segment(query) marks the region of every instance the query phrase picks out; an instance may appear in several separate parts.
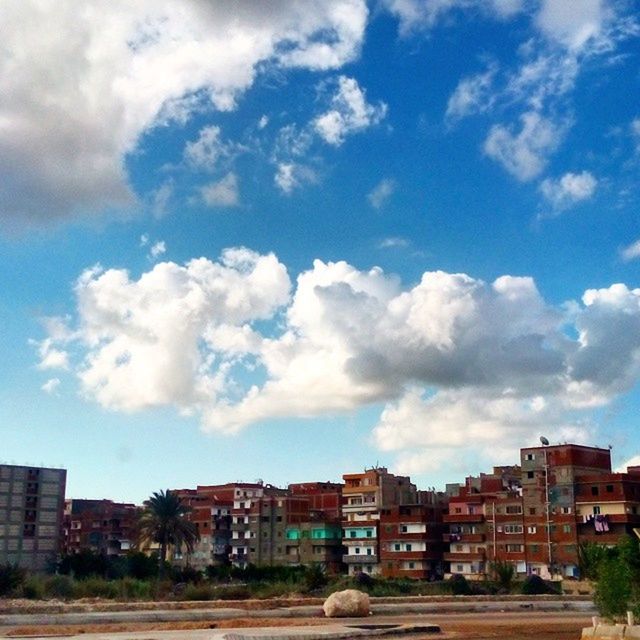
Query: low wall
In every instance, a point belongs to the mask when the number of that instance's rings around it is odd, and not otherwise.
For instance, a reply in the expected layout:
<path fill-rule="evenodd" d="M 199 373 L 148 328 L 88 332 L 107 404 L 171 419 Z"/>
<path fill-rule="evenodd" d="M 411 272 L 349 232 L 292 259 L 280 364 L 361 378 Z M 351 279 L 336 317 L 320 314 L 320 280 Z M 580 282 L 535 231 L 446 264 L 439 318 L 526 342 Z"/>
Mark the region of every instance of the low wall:
<path fill-rule="evenodd" d="M 640 640 L 640 625 L 610 624 L 596 624 L 598 625 L 582 629 L 581 639 L 604 640 L 618 640 L 629 639 Z"/>

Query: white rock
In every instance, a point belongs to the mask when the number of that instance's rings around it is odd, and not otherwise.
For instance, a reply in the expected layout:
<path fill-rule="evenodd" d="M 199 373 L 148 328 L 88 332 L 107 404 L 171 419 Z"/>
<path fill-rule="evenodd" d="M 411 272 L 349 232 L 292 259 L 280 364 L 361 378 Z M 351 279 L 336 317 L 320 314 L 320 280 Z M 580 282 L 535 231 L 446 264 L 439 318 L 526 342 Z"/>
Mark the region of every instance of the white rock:
<path fill-rule="evenodd" d="M 339 617 L 364 617 L 369 615 L 370 611 L 370 600 L 369 595 L 360 591 L 351 589 L 332 593 L 326 600 L 323 606 L 325 616 L 330 618 Z"/>

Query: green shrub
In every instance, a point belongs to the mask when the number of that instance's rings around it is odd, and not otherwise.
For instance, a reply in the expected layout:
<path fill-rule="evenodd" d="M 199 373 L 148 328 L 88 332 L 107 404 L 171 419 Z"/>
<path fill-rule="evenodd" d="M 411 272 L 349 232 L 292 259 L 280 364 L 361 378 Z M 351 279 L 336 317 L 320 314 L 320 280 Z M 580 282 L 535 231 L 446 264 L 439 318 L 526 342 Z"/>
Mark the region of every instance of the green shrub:
<path fill-rule="evenodd" d="M 325 571 L 321 565 L 317 563 L 314 563 L 305 568 L 304 579 L 305 586 L 307 591 L 315 591 L 327 585 L 328 579 Z"/>
<path fill-rule="evenodd" d="M 149 581 L 134 579 L 136 578 L 123 578 L 118 585 L 121 598 L 127 600 L 149 600 L 152 596 L 152 585 Z"/>
<path fill-rule="evenodd" d="M 218 587 L 215 591 L 215 598 L 223 600 L 242 600 L 251 598 L 251 592 L 247 586 L 243 585 L 230 585 L 232 586 Z"/>
<path fill-rule="evenodd" d="M 117 582 L 108 580 L 98 577 L 90 577 L 83 580 L 76 581 L 75 588 L 75 597 L 117 599 L 120 594 Z"/>
<path fill-rule="evenodd" d="M 494 579 L 500 588 L 510 590 L 513 581 L 515 576 L 515 569 L 514 565 L 505 561 L 497 560 L 491 564 L 491 572 Z"/>
<path fill-rule="evenodd" d="M 47 578 L 44 585 L 45 595 L 47 597 L 63 599 L 72 599 L 75 595 L 74 580 L 66 575 L 55 575 Z"/>
<path fill-rule="evenodd" d="M 25 581 L 22 588 L 22 594 L 24 598 L 36 600 L 42 600 L 45 596 L 45 587 L 44 580 L 38 576 L 29 576 Z"/>
<path fill-rule="evenodd" d="M 469 595 L 473 592 L 467 580 L 463 575 L 459 574 L 454 574 L 449 578 L 448 584 L 450 592 L 454 595 Z"/>
<path fill-rule="evenodd" d="M 0 596 L 4 596 L 12 594 L 18 590 L 23 584 L 26 578 L 26 571 L 15 564 L 8 563 L 0 565 Z"/>
<path fill-rule="evenodd" d="M 608 557 L 601 562 L 598 570 L 599 578 L 595 588 L 594 601 L 601 616 L 613 620 L 622 618 L 630 607 L 630 602 L 632 594 L 632 587 L 629 567 L 618 557 Z"/>
<path fill-rule="evenodd" d="M 193 601 L 200 601 L 211 600 L 215 598 L 215 592 L 211 585 L 205 584 L 195 584 L 191 583 L 186 586 L 182 596 L 184 600 Z"/>
<path fill-rule="evenodd" d="M 547 582 L 537 575 L 529 575 L 522 583 L 520 590 L 522 594 L 529 595 L 538 595 L 559 593 L 558 591 Z"/>

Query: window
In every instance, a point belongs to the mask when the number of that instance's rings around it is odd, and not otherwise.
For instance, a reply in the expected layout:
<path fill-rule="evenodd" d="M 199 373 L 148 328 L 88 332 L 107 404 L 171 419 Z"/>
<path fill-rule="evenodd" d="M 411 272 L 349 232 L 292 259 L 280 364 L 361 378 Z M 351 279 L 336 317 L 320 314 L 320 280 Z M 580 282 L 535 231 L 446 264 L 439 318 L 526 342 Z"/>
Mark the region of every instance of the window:
<path fill-rule="evenodd" d="M 534 507 L 530 507 L 529 510 L 529 514 L 531 515 L 535 515 L 536 513 L 536 508 Z"/>
<path fill-rule="evenodd" d="M 595 496 L 599 495 L 599 490 L 598 486 L 592 486 L 591 489 L 591 494 Z"/>
<path fill-rule="evenodd" d="M 605 490 L 606 492 L 611 493 L 614 491 L 613 485 L 606 485 Z"/>
<path fill-rule="evenodd" d="M 563 532 L 566 533 L 571 533 L 571 525 L 567 524 L 566 524 L 564 525 L 563 526 Z"/>
<path fill-rule="evenodd" d="M 414 569 L 415 567 L 415 563 L 413 562 L 409 562 L 408 564 L 408 568 L 410 569 Z"/>
<path fill-rule="evenodd" d="M 411 550 L 412 552 L 412 545 L 410 544 L 406 544 L 406 551 L 410 552 Z"/>
<path fill-rule="evenodd" d="M 397 543 L 395 543 L 394 546 L 394 551 L 400 551 L 401 549 L 401 545 Z"/>
<path fill-rule="evenodd" d="M 571 512 L 571 507 L 562 507 L 561 509 L 561 513 L 566 514 L 570 514 Z"/>
<path fill-rule="evenodd" d="M 458 573 L 462 573 L 464 570 L 464 565 L 459 564 L 457 565 L 456 566 L 456 570 Z"/>
<path fill-rule="evenodd" d="M 356 555 L 360 555 L 360 549 L 359 547 L 355 547 L 354 550 L 354 554 Z"/>
<path fill-rule="evenodd" d="M 536 544 L 537 545 L 530 545 L 530 551 L 532 554 L 536 554 L 539 553 L 540 547 L 540 546 Z"/>
<path fill-rule="evenodd" d="M 367 551 L 367 555 L 373 555 L 373 551 L 372 548 L 368 547 L 366 551 Z"/>
<path fill-rule="evenodd" d="M 349 533 L 349 537 L 351 538 L 355 538 L 356 536 L 356 531 L 352 530 Z"/>
<path fill-rule="evenodd" d="M 533 479 L 534 477 L 534 472 L 532 471 L 528 471 L 527 474 L 527 478 L 529 479 Z"/>
<path fill-rule="evenodd" d="M 534 454 L 530 453 L 528 453 L 527 455 L 526 453 L 525 459 L 528 461 L 534 460 Z"/>
<path fill-rule="evenodd" d="M 522 545 L 518 544 L 507 544 L 506 547 L 506 552 L 509 553 L 518 553 L 522 551 Z"/>
<path fill-rule="evenodd" d="M 522 525 L 504 525 L 504 532 L 507 534 L 515 534 L 522 533 L 523 529 Z"/>
<path fill-rule="evenodd" d="M 373 531 L 371 530 L 366 530 L 366 537 L 368 538 L 372 538 L 373 536 Z"/>
<path fill-rule="evenodd" d="M 506 513 L 509 514 L 518 514 L 522 513 L 522 509 L 520 505 L 512 505 L 506 507 Z"/>
<path fill-rule="evenodd" d="M 537 531 L 537 527 L 535 526 L 529 526 L 527 529 L 527 533 L 531 534 L 535 534 Z"/>
<path fill-rule="evenodd" d="M 409 528 L 405 525 L 402 525 L 400 528 L 401 532 L 403 533 L 407 533 L 408 529 Z"/>
<path fill-rule="evenodd" d="M 596 505 L 597 506 L 593 506 L 593 513 L 594 515 L 598 515 L 601 513 L 601 509 L 600 506 Z"/>

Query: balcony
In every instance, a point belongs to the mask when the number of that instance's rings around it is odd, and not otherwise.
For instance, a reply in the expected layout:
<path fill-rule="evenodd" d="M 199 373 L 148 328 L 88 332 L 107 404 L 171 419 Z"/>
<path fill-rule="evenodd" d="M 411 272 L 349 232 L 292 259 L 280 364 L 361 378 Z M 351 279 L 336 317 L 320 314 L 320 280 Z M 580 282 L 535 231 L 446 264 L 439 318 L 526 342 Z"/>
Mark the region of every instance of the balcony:
<path fill-rule="evenodd" d="M 452 552 L 443 554 L 443 560 L 453 562 L 478 561 L 484 561 L 486 556 L 484 551 L 480 552 L 476 552 L 472 553 L 468 552 Z"/>
<path fill-rule="evenodd" d="M 249 529 L 249 524 L 247 523 L 237 523 L 233 522 L 235 523 L 231 523 L 230 528 L 231 531 L 248 531 Z"/>
<path fill-rule="evenodd" d="M 476 514 L 447 514 L 443 515 L 443 522 L 448 523 L 453 523 L 457 524 L 464 523 L 478 523 L 484 521 L 484 515 L 480 513 Z"/>
<path fill-rule="evenodd" d="M 443 541 L 447 543 L 457 542 L 468 543 L 481 543 L 485 541 L 485 534 L 481 533 L 466 533 L 454 534 L 448 533 L 450 534 L 443 534 Z"/>
<path fill-rule="evenodd" d="M 378 554 L 365 555 L 362 554 L 358 555 L 350 554 L 346 554 L 342 556 L 343 562 L 349 564 L 357 563 L 360 564 L 374 564 L 378 563 Z"/>

